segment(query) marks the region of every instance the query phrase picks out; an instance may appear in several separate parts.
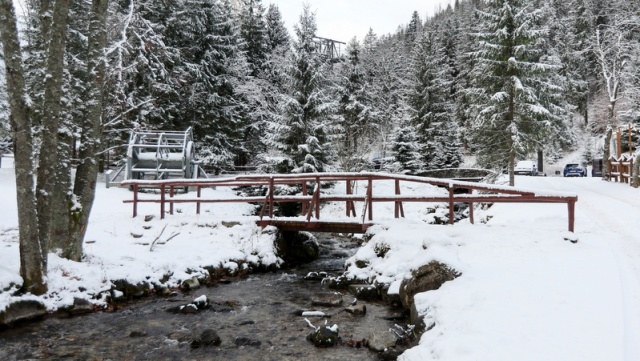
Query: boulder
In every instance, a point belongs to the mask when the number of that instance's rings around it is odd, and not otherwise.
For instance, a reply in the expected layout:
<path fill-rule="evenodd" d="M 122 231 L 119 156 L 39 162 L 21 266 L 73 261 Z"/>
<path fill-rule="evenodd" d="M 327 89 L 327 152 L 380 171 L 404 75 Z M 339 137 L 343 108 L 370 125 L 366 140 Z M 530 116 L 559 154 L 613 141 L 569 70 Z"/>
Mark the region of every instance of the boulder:
<path fill-rule="evenodd" d="M 408 279 L 404 279 L 401 284 L 399 294 L 403 307 L 410 310 L 413 303 L 413 298 L 415 294 L 438 289 L 447 281 L 453 280 L 460 275 L 460 273 L 446 265 L 437 261 L 433 261 L 412 272 L 412 277 Z"/>
<path fill-rule="evenodd" d="M 337 325 L 334 325 L 328 328 L 326 325 L 322 325 L 314 331 L 307 336 L 307 340 L 311 342 L 317 347 L 330 347 L 335 346 L 338 342 L 339 335 L 339 331 Z"/>
<path fill-rule="evenodd" d="M 9 325 L 16 322 L 37 319 L 47 314 L 45 305 L 41 301 L 35 300 L 18 300 L 9 304 L 5 310 L 0 312 L 0 325 Z"/>
<path fill-rule="evenodd" d="M 93 312 L 94 308 L 94 305 L 89 301 L 85 299 L 79 298 L 74 298 L 74 300 L 73 304 L 69 310 L 67 311 L 72 315 L 78 315 Z"/>
<path fill-rule="evenodd" d="M 279 257 L 283 259 L 284 263 L 288 265 L 299 265 L 313 261 L 319 258 L 319 245 L 317 240 L 310 232 L 280 231 L 276 238 L 276 243 Z"/>
<path fill-rule="evenodd" d="M 208 308 L 210 305 L 206 295 L 202 295 L 198 297 L 191 303 L 193 304 L 200 310 L 202 310 Z"/>
<path fill-rule="evenodd" d="M 198 312 L 198 308 L 196 305 L 192 304 L 188 304 L 186 305 L 180 306 L 180 313 L 187 314 L 193 314 Z"/>
<path fill-rule="evenodd" d="M 221 343 L 221 339 L 215 330 L 211 329 L 206 329 L 198 336 L 191 342 L 191 347 L 194 348 L 210 346 L 219 346 Z"/>
<path fill-rule="evenodd" d="M 370 333 L 368 340 L 368 346 L 372 351 L 382 352 L 396 345 L 397 338 L 395 334 L 390 331 L 374 331 Z"/>
<path fill-rule="evenodd" d="M 377 288 L 373 285 L 367 284 L 352 284 L 348 286 L 349 292 L 353 295 L 360 300 L 379 300 L 380 298 Z"/>
<path fill-rule="evenodd" d="M 340 276 L 336 277 L 330 277 L 326 278 L 323 282 L 331 289 L 346 289 L 354 281 L 343 276 Z"/>
<path fill-rule="evenodd" d="M 321 292 L 316 294 L 312 296 L 311 301 L 312 305 L 317 306 L 332 307 L 336 307 L 342 305 L 343 299 L 341 294 L 337 292 Z"/>
<path fill-rule="evenodd" d="M 150 289 L 150 285 L 143 282 L 137 284 L 133 284 L 128 281 L 123 279 L 113 281 L 114 289 L 123 293 L 123 297 L 128 299 L 133 298 L 138 298 L 143 296 Z"/>
<path fill-rule="evenodd" d="M 236 337 L 235 341 L 235 345 L 239 347 L 246 346 L 250 346 L 257 347 L 261 346 L 261 341 L 253 339 L 246 337 Z"/>
<path fill-rule="evenodd" d="M 192 337 L 188 332 L 184 331 L 177 331 L 172 333 L 167 336 L 168 339 L 173 340 L 180 342 L 187 342 L 192 341 Z"/>
<path fill-rule="evenodd" d="M 188 279 L 187 279 L 182 282 L 181 287 L 184 290 L 190 290 L 197 289 L 201 287 L 200 283 L 197 278 L 198 277 L 193 277 Z"/>
<path fill-rule="evenodd" d="M 346 312 L 351 314 L 355 316 L 361 316 L 366 314 L 366 306 L 364 305 L 354 305 L 346 308 L 345 309 Z"/>

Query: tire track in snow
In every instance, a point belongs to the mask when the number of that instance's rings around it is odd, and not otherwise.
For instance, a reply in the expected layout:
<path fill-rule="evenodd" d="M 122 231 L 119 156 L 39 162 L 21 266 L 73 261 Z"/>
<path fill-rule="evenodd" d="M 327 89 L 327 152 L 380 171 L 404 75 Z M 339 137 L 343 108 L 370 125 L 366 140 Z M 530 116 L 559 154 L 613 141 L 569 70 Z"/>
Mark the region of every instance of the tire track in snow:
<path fill-rule="evenodd" d="M 579 197 L 576 207 L 576 216 L 581 215 L 590 229 L 596 228 L 608 230 L 609 238 L 602 240 L 610 252 L 618 272 L 622 304 L 622 316 L 624 324 L 624 359 L 628 361 L 636 361 L 640 359 L 640 227 L 635 230 L 629 227 L 629 223 L 637 223 L 640 218 L 640 189 L 620 189 L 625 185 L 617 184 L 603 185 L 592 179 L 585 179 L 571 180 L 553 177 L 540 182 L 546 185 L 545 189 L 551 189 L 576 193 Z"/>

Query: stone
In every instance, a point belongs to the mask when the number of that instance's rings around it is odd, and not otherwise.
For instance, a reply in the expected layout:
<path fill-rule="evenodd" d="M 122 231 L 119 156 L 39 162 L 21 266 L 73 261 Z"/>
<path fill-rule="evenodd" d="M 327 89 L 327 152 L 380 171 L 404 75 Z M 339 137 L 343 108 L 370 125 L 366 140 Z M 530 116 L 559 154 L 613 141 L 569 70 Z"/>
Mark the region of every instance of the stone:
<path fill-rule="evenodd" d="M 366 305 L 353 305 L 355 306 L 350 306 L 346 308 L 345 309 L 346 312 L 351 314 L 355 316 L 361 316 L 366 314 Z"/>
<path fill-rule="evenodd" d="M 412 277 L 408 279 L 404 279 L 400 286 L 399 294 L 403 307 L 410 310 L 413 303 L 413 298 L 415 294 L 432 290 L 436 290 L 439 288 L 446 282 L 454 279 L 460 275 L 460 273 L 445 264 L 435 261 L 433 261 L 412 272 Z"/>
<path fill-rule="evenodd" d="M 226 227 L 228 228 L 232 228 L 232 227 L 240 225 L 242 223 L 235 221 L 222 221 L 221 224 Z"/>
<path fill-rule="evenodd" d="M 327 327 L 326 325 L 322 325 L 314 331 L 307 336 L 307 340 L 311 342 L 317 347 L 331 347 L 335 346 L 338 342 L 339 336 L 339 331 L 337 325 L 333 325 L 332 327 Z"/>
<path fill-rule="evenodd" d="M 336 307 L 342 305 L 343 299 L 341 294 L 337 292 L 324 292 L 320 293 L 317 293 L 311 297 L 311 301 L 312 305 L 317 306 L 332 307 Z"/>
<path fill-rule="evenodd" d="M 210 346 L 219 346 L 221 343 L 221 339 L 215 330 L 211 329 L 206 329 L 197 337 L 191 342 L 191 347 L 194 348 Z"/>
<path fill-rule="evenodd" d="M 326 284 L 329 289 L 346 289 L 352 282 L 352 280 L 351 280 L 346 277 L 342 276 L 337 276 L 339 277 L 329 277 L 324 280 L 324 284 Z"/>
<path fill-rule="evenodd" d="M 318 241 L 311 233 L 307 232 L 283 231 L 279 231 L 275 239 L 278 256 L 283 259 L 284 263 L 288 265 L 299 265 L 313 261 L 319 258 L 320 249 Z"/>
<path fill-rule="evenodd" d="M 395 334 L 390 331 L 374 331 L 370 333 L 368 340 L 368 346 L 372 351 L 382 352 L 396 345 L 397 338 Z"/>
<path fill-rule="evenodd" d="M 192 338 L 190 334 L 184 331 L 177 331 L 172 333 L 167 336 L 168 339 L 173 340 L 180 342 L 187 342 L 192 341 Z"/>
<path fill-rule="evenodd" d="M 192 304 L 188 304 L 186 305 L 180 306 L 180 313 L 187 314 L 193 314 L 198 312 L 198 308 L 196 305 Z"/>
<path fill-rule="evenodd" d="M 206 296 L 204 295 L 202 295 L 198 297 L 192 302 L 200 311 L 209 307 L 209 302 Z"/>
<path fill-rule="evenodd" d="M 366 300 L 370 301 L 375 300 L 379 300 L 380 296 L 377 289 L 374 285 L 366 284 L 352 284 L 348 286 L 348 291 L 358 299 L 361 300 Z"/>
<path fill-rule="evenodd" d="M 132 284 L 128 280 L 123 279 L 113 281 L 114 286 L 115 290 L 119 291 L 123 293 L 123 297 L 128 299 L 133 298 L 137 298 L 141 297 L 150 289 L 150 285 L 145 283 Z"/>
<path fill-rule="evenodd" d="M 94 305 L 89 301 L 85 299 L 79 298 L 74 298 L 74 300 L 73 304 L 69 310 L 70 315 L 78 315 L 83 314 L 90 313 L 94 311 Z"/>
<path fill-rule="evenodd" d="M 422 316 L 418 311 L 415 305 L 415 303 L 412 303 L 409 310 L 410 310 L 410 320 L 411 324 L 415 325 L 416 329 L 420 330 L 424 330 L 425 328 L 425 324 Z"/>
<path fill-rule="evenodd" d="M 365 260 L 356 260 L 355 263 L 356 267 L 361 269 L 365 268 L 369 266 L 369 261 Z"/>
<path fill-rule="evenodd" d="M 193 277 L 183 281 L 181 285 L 181 288 L 185 290 L 191 290 L 200 288 L 201 286 L 197 278 L 198 277 Z"/>
<path fill-rule="evenodd" d="M 131 331 L 129 335 L 130 338 L 145 337 L 148 335 L 147 332 L 144 331 L 134 330 L 135 331 Z"/>
<path fill-rule="evenodd" d="M 147 222 L 149 222 L 155 218 L 155 216 L 153 215 L 147 215 L 144 217 L 144 221 Z"/>
<path fill-rule="evenodd" d="M 35 300 L 19 300 L 9 304 L 5 310 L 0 312 L 0 325 L 9 325 L 16 322 L 37 319 L 47 314 L 46 307 L 42 302 Z"/>
<path fill-rule="evenodd" d="M 235 345 L 239 347 L 246 346 L 250 346 L 257 347 L 261 346 L 261 341 L 253 339 L 246 337 L 236 337 L 235 341 Z"/>

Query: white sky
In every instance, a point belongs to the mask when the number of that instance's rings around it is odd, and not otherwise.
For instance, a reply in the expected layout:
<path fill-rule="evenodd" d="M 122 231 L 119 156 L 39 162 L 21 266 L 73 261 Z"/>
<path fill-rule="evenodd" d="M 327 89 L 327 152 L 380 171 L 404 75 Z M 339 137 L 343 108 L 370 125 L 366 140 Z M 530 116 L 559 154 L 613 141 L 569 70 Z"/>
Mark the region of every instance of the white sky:
<path fill-rule="evenodd" d="M 361 41 L 371 27 L 378 36 L 394 32 L 401 25 L 409 23 L 413 11 L 417 11 L 424 22 L 426 17 L 434 14 L 438 7 L 446 8 L 447 4 L 453 3 L 453 0 L 306 0 L 311 6 L 311 10 L 315 11 L 318 28 L 317 36 L 338 40 L 346 43 L 355 36 Z M 272 3 L 278 5 L 286 25 L 293 36 L 293 25 L 298 22 L 305 0 L 264 0 L 263 3 L 266 9 Z"/>

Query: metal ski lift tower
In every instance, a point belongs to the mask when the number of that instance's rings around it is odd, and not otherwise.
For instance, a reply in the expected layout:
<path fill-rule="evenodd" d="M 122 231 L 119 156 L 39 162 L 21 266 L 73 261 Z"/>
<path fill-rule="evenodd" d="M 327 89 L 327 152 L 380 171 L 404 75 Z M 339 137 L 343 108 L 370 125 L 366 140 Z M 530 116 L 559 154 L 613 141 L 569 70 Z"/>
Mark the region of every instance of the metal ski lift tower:
<path fill-rule="evenodd" d="M 197 165 L 194 161 L 195 149 L 192 131 L 190 127 L 185 131 L 132 131 L 127 151 L 126 170 L 125 179 L 142 179 L 193 178 L 197 177 Z"/>
<path fill-rule="evenodd" d="M 346 43 L 331 39 L 320 37 L 314 37 L 315 41 L 318 46 L 317 48 L 317 52 L 322 55 L 326 56 L 329 61 L 335 62 L 339 60 L 341 56 L 340 44 L 346 45 Z"/>

